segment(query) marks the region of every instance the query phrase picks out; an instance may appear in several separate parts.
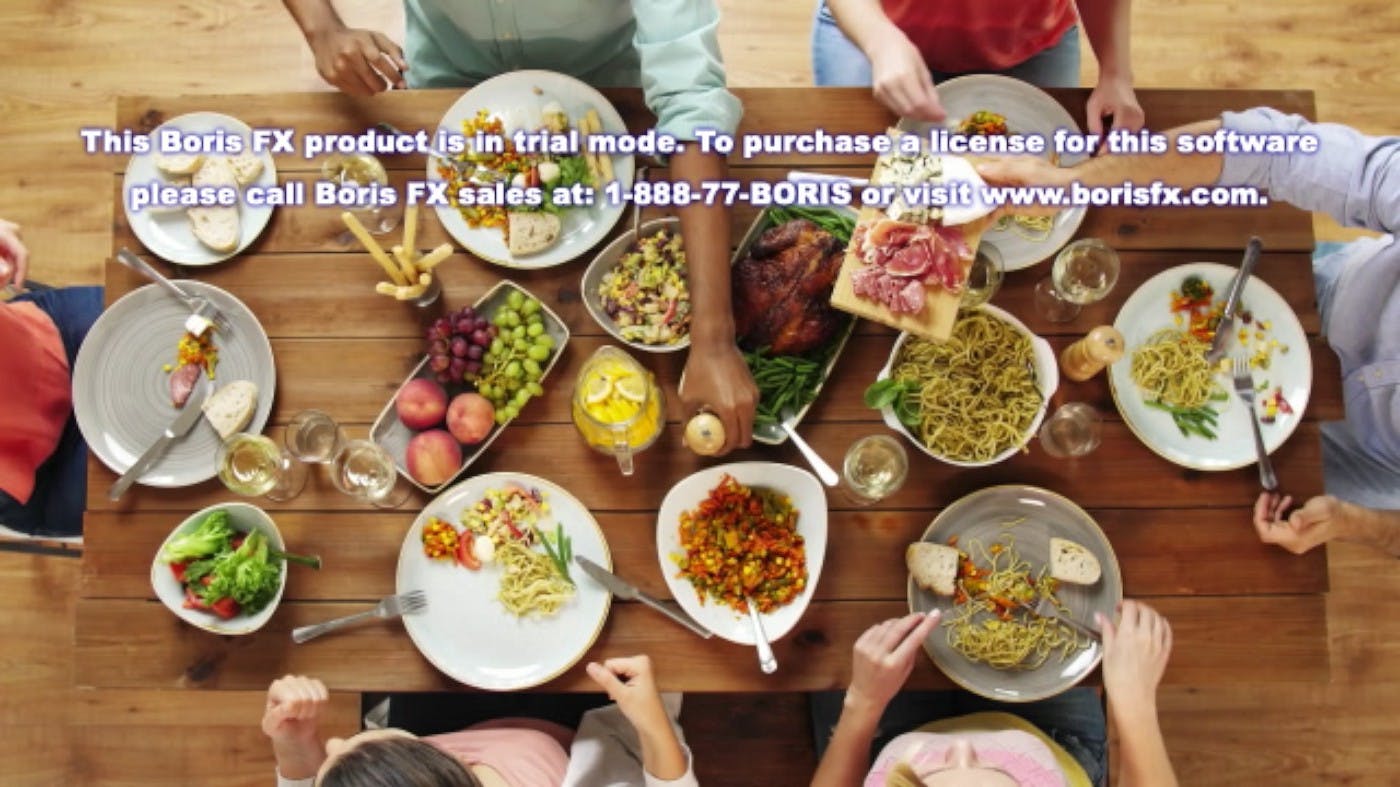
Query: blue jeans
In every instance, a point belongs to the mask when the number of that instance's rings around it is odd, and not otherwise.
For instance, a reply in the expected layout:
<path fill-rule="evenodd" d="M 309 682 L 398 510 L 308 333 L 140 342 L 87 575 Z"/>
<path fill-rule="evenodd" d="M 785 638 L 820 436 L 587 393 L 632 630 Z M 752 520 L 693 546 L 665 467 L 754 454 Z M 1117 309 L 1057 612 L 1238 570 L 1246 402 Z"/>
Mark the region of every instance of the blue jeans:
<path fill-rule="evenodd" d="M 40 536 L 81 536 L 86 494 L 87 446 L 77 426 L 75 418 L 70 414 L 55 452 L 37 470 L 33 494 L 23 505 L 0 489 L 0 523 L 12 529 Z M 58 328 L 70 368 L 75 364 L 79 348 L 89 329 L 103 310 L 103 291 L 101 287 L 74 287 L 23 293 L 12 300 L 32 302 L 47 314 Z"/>
<path fill-rule="evenodd" d="M 902 692 L 896 695 L 881 717 L 868 761 L 873 763 L 875 755 L 896 737 L 933 721 L 987 711 L 994 711 L 1013 714 L 1033 724 L 1068 752 L 1083 767 L 1093 784 L 1102 787 L 1107 784 L 1107 729 L 1102 700 L 1094 689 L 1077 687 L 1054 697 L 1036 702 L 1020 704 L 1001 703 L 963 691 Z M 822 757 L 841 712 L 844 694 L 841 690 L 809 694 L 815 746 L 818 760 Z"/>
<path fill-rule="evenodd" d="M 818 0 L 812 35 L 812 52 L 815 81 L 818 86 L 870 86 L 872 82 L 871 65 L 864 52 L 843 34 L 823 0 Z M 993 72 L 1043 87 L 1079 87 L 1080 45 L 1077 26 L 1069 29 L 1057 43 L 1009 69 Z M 962 74 L 930 71 L 935 84 Z"/>

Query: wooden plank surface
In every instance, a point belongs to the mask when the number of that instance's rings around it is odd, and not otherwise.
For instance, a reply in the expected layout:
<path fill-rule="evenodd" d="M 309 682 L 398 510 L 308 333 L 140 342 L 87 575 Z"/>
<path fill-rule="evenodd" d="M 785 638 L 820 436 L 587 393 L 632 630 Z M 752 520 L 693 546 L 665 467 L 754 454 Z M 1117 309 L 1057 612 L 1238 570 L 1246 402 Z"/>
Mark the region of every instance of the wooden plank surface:
<path fill-rule="evenodd" d="M 946 503 L 988 485 L 1024 483 L 1056 490 L 1086 507 L 1101 522 L 1118 552 L 1129 595 L 1148 598 L 1172 618 L 1179 644 L 1168 682 L 1208 686 L 1251 675 L 1256 654 L 1245 646 L 1267 634 L 1278 642 L 1269 680 L 1310 681 L 1327 675 L 1326 560 L 1320 552 L 1299 558 L 1259 545 L 1247 520 L 1258 482 L 1252 468 L 1213 474 L 1182 469 L 1150 453 L 1118 417 L 1103 375 L 1086 383 L 1064 385 L 1053 401 L 1089 401 L 1105 412 L 1103 443 L 1096 453 L 1075 462 L 1050 458 L 1037 448 L 993 467 L 967 471 L 930 461 L 912 449 L 910 479 L 901 491 L 875 508 L 861 509 L 833 493 L 830 555 L 812 607 L 778 648 L 784 671 L 769 680 L 757 674 L 749 648 L 696 640 L 635 603 L 617 603 L 590 659 L 646 651 L 659 661 L 669 687 L 693 691 L 814 689 L 843 685 L 852 641 L 868 624 L 907 609 L 901 551 Z M 286 504 L 258 502 L 275 514 L 293 548 L 323 554 L 325 572 L 294 571 L 282 608 L 263 632 L 244 638 L 217 638 L 183 625 L 152 600 L 148 577 L 151 555 L 170 528 L 192 510 L 232 497 L 214 481 L 183 490 L 136 489 L 117 505 L 102 494 L 114 474 L 94 462 L 90 477 L 88 546 L 77 618 L 77 673 L 93 686 L 257 688 L 286 670 L 318 674 L 337 690 L 452 688 L 452 683 L 420 658 L 398 625 L 373 626 L 294 649 L 286 639 L 290 628 L 363 608 L 366 602 L 393 591 L 393 568 L 404 533 L 427 498 L 417 492 L 400 511 L 369 511 L 334 490 L 318 471 L 300 497 Z M 332 209 L 278 209 L 267 232 L 239 260 L 183 273 L 227 289 L 253 308 L 271 338 L 280 369 L 271 436 L 296 410 L 324 408 L 361 436 L 422 353 L 422 329 L 435 316 L 372 294 L 378 270 L 344 233 Z M 472 302 L 504 275 L 521 283 L 558 311 L 575 335 L 541 400 L 534 402 L 471 471 L 534 471 L 569 489 L 599 516 L 621 572 L 657 596 L 668 596 L 654 548 L 655 509 L 676 479 L 710 464 L 680 446 L 682 412 L 673 390 L 685 359 L 680 355 L 643 357 L 668 392 L 667 429 L 630 479 L 621 479 L 611 458 L 585 447 L 570 422 L 569 393 L 582 361 L 608 339 L 582 308 L 578 289 L 583 262 L 535 272 L 503 271 L 459 252 L 442 267 L 444 309 Z M 1297 497 L 1321 492 L 1319 421 L 1343 415 L 1337 364 L 1318 332 L 1310 264 L 1311 226 L 1293 209 L 1273 206 L 1253 211 L 1094 210 L 1080 234 L 1102 236 L 1123 250 L 1123 274 L 1114 292 L 1069 324 L 1051 324 L 1034 315 L 1031 293 L 1047 266 L 1009 274 L 996 300 L 1061 349 L 1095 324 L 1111 322 L 1124 299 L 1152 275 L 1182 263 L 1207 259 L 1236 265 L 1242 237 L 1260 232 L 1269 250 L 1259 272 L 1300 316 L 1317 369 L 1312 403 L 1296 433 L 1274 454 L 1284 486 Z M 351 131 L 383 118 L 409 129 L 432 125 L 455 95 L 423 91 L 359 102 L 336 95 L 121 100 L 117 122 L 137 125 L 198 108 L 234 107 L 253 125 L 295 125 L 304 132 Z M 818 451 L 834 462 L 858 436 L 887 430 L 860 397 L 888 356 L 894 332 L 864 321 L 802 431 Z M 886 120 L 865 91 L 802 92 L 756 90 L 750 96 L 746 129 L 868 131 Z M 1301 93 L 1144 91 L 1143 104 L 1164 123 L 1187 122 L 1230 107 L 1266 103 L 1309 114 L 1312 99 Z M 870 162 L 858 158 L 767 155 L 733 164 L 738 179 L 772 179 L 795 167 L 861 174 Z M 123 267 L 107 262 L 109 300 L 144 283 Z M 737 451 L 731 458 L 803 463 L 794 448 Z M 421 176 L 421 158 L 385 157 L 396 182 Z M 613 94 L 635 129 L 648 122 L 634 91 Z M 315 177 L 316 161 L 281 160 L 283 179 Z M 547 686 L 564 692 L 592 688 L 578 667 Z M 911 686 L 947 685 L 930 663 L 921 662 Z M 449 240 L 436 220 L 425 220 L 423 246 Z M 121 218 L 114 227 L 113 248 L 136 243 Z M 746 229 L 754 208 L 735 210 L 734 240 Z M 1057 93 L 1077 113 L 1082 112 L 1083 91 Z M 120 201 L 120 174 L 111 183 Z"/>

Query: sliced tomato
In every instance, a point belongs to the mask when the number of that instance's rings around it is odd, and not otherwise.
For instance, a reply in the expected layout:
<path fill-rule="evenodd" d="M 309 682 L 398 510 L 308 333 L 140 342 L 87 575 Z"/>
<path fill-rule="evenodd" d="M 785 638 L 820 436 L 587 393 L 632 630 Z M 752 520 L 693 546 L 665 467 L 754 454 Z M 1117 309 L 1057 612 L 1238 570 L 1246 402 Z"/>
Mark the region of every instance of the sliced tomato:
<path fill-rule="evenodd" d="M 230 544 L 231 549 L 236 550 L 240 547 L 246 539 L 247 535 L 244 533 L 240 533 L 232 537 Z"/>
<path fill-rule="evenodd" d="M 196 592 L 191 587 L 185 587 L 185 595 L 184 608 L 204 611 L 208 611 L 210 608 Z"/>
<path fill-rule="evenodd" d="M 481 562 L 475 555 L 472 549 L 475 537 L 471 531 L 465 530 L 459 534 L 459 538 L 455 553 L 456 562 L 463 567 L 473 571 L 481 568 Z"/>
<path fill-rule="evenodd" d="M 226 620 L 233 618 L 239 613 L 239 607 L 236 601 L 231 597 L 225 597 L 218 600 L 209 606 L 209 609 L 220 618 Z"/>
<path fill-rule="evenodd" d="M 188 567 L 190 561 L 181 561 L 181 562 L 169 564 L 175 579 L 183 584 L 187 567 Z"/>

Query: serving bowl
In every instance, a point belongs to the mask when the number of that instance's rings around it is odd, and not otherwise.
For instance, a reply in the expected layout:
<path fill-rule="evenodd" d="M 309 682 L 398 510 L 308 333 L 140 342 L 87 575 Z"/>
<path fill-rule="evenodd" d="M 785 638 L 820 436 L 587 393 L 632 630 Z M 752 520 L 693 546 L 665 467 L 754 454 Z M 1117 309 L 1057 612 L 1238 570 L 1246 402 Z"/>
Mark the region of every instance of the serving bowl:
<path fill-rule="evenodd" d="M 240 614 L 229 620 L 224 620 L 211 613 L 184 607 L 185 596 L 183 587 L 161 555 L 172 540 L 195 530 L 205 517 L 217 511 L 226 511 L 232 529 L 245 533 L 260 532 L 267 538 L 269 547 L 281 551 L 285 551 L 285 543 L 272 518 L 259 507 L 244 502 L 228 502 L 207 507 L 190 515 L 171 531 L 153 557 L 150 576 L 152 587 L 157 596 L 172 613 L 189 624 L 209 632 L 226 635 L 244 635 L 253 633 L 265 625 L 275 611 L 285 590 L 287 575 L 287 564 L 284 560 L 281 565 L 278 589 L 272 600 L 260 611 L 252 615 Z"/>
<path fill-rule="evenodd" d="M 630 229 L 620 235 L 599 253 L 585 270 L 581 284 L 582 299 L 590 315 L 603 329 L 619 342 L 639 351 L 653 353 L 671 353 L 690 347 L 690 337 L 688 333 L 678 342 L 671 344 L 649 344 L 624 338 L 617 322 L 606 312 L 598 289 L 604 277 L 621 259 L 638 239 L 651 237 L 666 228 L 680 235 L 680 220 L 676 217 L 665 217 L 644 222 L 635 233 Z"/>
<path fill-rule="evenodd" d="M 727 473 L 744 486 L 772 489 L 787 496 L 798 513 L 797 531 L 803 537 L 807 567 L 807 581 L 802 593 L 787 604 L 763 615 L 764 630 L 771 641 L 776 641 L 793 629 L 809 605 L 822 570 L 828 535 L 828 520 L 826 496 L 822 485 L 811 473 L 790 465 L 766 462 L 743 462 L 714 466 L 692 474 L 674 485 L 664 499 L 658 513 L 656 542 L 661 570 L 671 592 L 684 611 L 700 624 L 721 638 L 740 644 L 755 645 L 752 625 L 748 617 L 709 598 L 702 605 L 699 593 L 688 580 L 677 576 L 679 569 L 673 555 L 684 555 L 679 533 L 681 513 L 698 508 Z"/>
<path fill-rule="evenodd" d="M 1023 449 L 1038 432 L 1052 396 L 1058 387 L 1059 377 L 1057 358 L 1049 343 L 1029 330 L 1022 322 L 1007 312 L 995 306 L 982 305 L 979 310 L 1007 324 L 1016 331 L 1029 339 L 1032 350 L 1032 362 L 1037 386 L 1041 394 L 1041 402 L 1032 421 L 1019 440 L 988 460 L 974 461 L 960 460 L 940 454 L 926 446 L 923 441 L 899 420 L 892 406 L 888 405 L 880 409 L 884 421 L 892 429 L 904 435 L 911 443 L 928 456 L 951 465 L 971 468 L 988 466 L 1004 461 Z M 886 364 L 877 375 L 877 380 L 885 380 L 891 376 L 895 361 L 905 344 L 913 337 L 908 332 L 902 332 L 897 339 Z"/>

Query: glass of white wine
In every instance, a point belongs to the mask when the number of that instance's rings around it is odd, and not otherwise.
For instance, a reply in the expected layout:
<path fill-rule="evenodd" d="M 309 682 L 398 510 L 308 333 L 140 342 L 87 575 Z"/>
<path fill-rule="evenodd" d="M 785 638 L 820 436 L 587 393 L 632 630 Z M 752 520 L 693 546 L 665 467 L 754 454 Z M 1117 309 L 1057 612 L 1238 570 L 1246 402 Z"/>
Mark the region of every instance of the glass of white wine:
<path fill-rule="evenodd" d="M 1001 285 L 1004 278 L 1005 269 L 1003 257 L 994 245 L 983 240 L 977 248 L 974 260 L 969 269 L 960 302 L 960 309 L 973 309 L 991 300 Z"/>
<path fill-rule="evenodd" d="M 404 503 L 410 493 L 407 485 L 401 482 L 392 456 L 383 448 L 370 440 L 358 439 L 347 441 L 331 461 L 330 467 L 332 482 L 340 491 L 381 508 L 394 508 Z"/>
<path fill-rule="evenodd" d="M 285 445 L 297 460 L 310 464 L 327 464 L 339 453 L 346 438 L 338 423 L 328 414 L 321 410 L 310 409 L 297 412 L 290 421 L 285 433 Z"/>
<path fill-rule="evenodd" d="M 321 172 L 322 178 L 344 188 L 385 187 L 389 182 L 387 172 L 380 161 L 372 155 L 365 153 L 333 154 L 322 161 Z M 402 201 L 387 206 L 381 204 L 366 193 L 352 205 L 345 206 L 347 210 L 356 216 L 371 234 L 379 235 L 388 233 L 398 225 L 402 211 Z"/>
<path fill-rule="evenodd" d="M 1057 254 L 1053 264 L 1051 276 L 1038 283 L 1035 289 L 1035 304 L 1040 315 L 1051 322 L 1067 322 L 1076 318 L 1084 305 L 1099 302 L 1110 292 L 1116 283 L 1121 267 L 1117 253 L 1101 240 L 1089 238 L 1070 243 Z"/>
<path fill-rule="evenodd" d="M 241 495 L 252 497 L 265 496 L 270 500 L 282 502 L 295 498 L 304 488 L 307 478 L 306 467 L 266 436 L 247 433 L 239 433 L 231 436 L 218 447 L 217 472 L 220 479 L 229 490 Z"/>
<path fill-rule="evenodd" d="M 874 504 L 898 491 L 906 480 L 908 471 L 908 456 L 903 446 L 892 437 L 880 434 L 861 438 L 848 449 L 843 462 L 843 487 L 852 501 L 862 505 Z"/>

